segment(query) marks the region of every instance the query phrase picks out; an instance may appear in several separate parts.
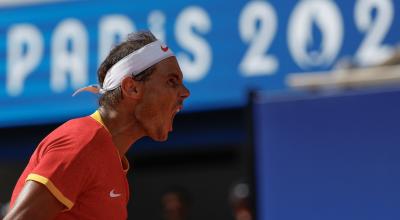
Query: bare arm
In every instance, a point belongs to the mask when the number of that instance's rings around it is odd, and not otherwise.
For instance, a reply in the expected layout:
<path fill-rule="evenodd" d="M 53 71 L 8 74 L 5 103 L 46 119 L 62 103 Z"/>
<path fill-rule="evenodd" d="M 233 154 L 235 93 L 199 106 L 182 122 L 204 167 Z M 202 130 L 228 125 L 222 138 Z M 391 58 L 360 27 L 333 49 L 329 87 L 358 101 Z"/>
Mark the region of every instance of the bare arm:
<path fill-rule="evenodd" d="M 27 181 L 24 186 L 19 195 L 12 209 L 11 209 L 3 220 L 23 220 L 27 219 L 32 220 L 45 220 L 52 219 L 61 211 L 66 208 L 62 203 L 57 200 L 43 184 L 32 181 Z"/>

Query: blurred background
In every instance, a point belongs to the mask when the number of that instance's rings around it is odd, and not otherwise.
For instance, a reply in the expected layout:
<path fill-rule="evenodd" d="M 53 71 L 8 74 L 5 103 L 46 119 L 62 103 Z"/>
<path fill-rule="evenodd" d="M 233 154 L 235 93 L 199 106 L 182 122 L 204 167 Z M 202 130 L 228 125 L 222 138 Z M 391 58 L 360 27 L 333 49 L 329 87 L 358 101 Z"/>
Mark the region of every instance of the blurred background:
<path fill-rule="evenodd" d="M 97 107 L 97 97 L 89 93 L 82 93 L 75 97 L 70 96 L 77 88 L 97 83 L 96 72 L 99 65 L 112 47 L 136 30 L 150 30 L 175 52 L 184 74 L 185 83 L 192 92 L 183 112 L 176 117 L 173 132 L 166 143 L 158 143 L 145 138 L 134 145 L 127 156 L 131 163 L 128 179 L 130 183 L 131 197 L 128 207 L 129 219 L 171 220 L 290 219 L 400 219 L 400 137 L 397 133 L 400 125 L 400 2 L 396 0 L 272 0 L 266 1 L 178 0 L 174 1 L 80 0 L 0 0 L 0 204 L 5 212 L 14 186 L 37 144 L 50 132 L 66 120 L 91 114 Z"/>

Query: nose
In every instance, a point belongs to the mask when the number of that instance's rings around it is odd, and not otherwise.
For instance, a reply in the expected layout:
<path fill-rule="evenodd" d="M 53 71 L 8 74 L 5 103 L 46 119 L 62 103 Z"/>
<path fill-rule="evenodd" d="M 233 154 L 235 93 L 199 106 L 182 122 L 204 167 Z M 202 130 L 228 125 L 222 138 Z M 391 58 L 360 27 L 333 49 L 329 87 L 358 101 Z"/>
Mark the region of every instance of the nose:
<path fill-rule="evenodd" d="M 180 94 L 180 97 L 183 99 L 185 99 L 189 97 L 190 95 L 190 91 L 184 86 L 186 85 L 182 85 L 182 90 Z"/>

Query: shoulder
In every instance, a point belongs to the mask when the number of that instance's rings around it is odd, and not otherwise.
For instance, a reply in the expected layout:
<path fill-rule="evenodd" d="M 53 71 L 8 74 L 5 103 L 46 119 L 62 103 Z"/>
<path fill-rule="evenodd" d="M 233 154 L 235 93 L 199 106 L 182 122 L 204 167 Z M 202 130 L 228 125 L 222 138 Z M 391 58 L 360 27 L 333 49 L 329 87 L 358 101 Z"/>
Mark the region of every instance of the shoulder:
<path fill-rule="evenodd" d="M 43 153 L 50 151 L 62 151 L 68 154 L 83 154 L 95 150 L 96 147 L 109 143 L 112 143 L 111 136 L 105 128 L 91 117 L 87 115 L 87 117 L 78 118 L 66 122 L 52 132 L 39 144 L 38 149 L 40 151 Z"/>

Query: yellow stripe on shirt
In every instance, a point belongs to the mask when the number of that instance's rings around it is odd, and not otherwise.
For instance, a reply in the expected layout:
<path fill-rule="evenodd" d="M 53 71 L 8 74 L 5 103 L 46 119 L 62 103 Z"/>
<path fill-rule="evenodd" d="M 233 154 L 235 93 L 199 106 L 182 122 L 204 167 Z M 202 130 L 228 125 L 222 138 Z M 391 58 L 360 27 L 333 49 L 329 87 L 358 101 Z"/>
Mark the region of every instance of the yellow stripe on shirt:
<path fill-rule="evenodd" d="M 52 182 L 52 181 L 47 178 L 37 174 L 32 173 L 30 174 L 29 174 L 25 181 L 31 180 L 37 182 L 41 183 L 46 186 L 53 196 L 70 210 L 73 207 L 74 203 L 62 194 L 62 193 Z"/>
<path fill-rule="evenodd" d="M 105 128 L 107 129 L 104 123 L 98 110 L 96 111 L 92 114 L 90 116 L 99 123 Z"/>

